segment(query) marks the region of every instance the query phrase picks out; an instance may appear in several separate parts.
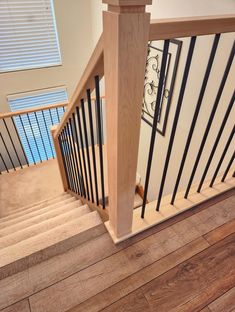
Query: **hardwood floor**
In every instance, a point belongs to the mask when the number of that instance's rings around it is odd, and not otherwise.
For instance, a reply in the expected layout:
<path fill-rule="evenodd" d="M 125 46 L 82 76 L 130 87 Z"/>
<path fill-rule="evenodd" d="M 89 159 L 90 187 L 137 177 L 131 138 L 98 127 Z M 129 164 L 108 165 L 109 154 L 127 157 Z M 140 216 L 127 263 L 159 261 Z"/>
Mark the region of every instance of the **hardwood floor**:
<path fill-rule="evenodd" d="M 105 233 L 63 255 L 53 258 L 27 270 L 21 272 L 15 276 L 0 281 L 0 312 L 66 312 L 96 312 L 100 311 L 111 312 L 135 312 L 162 312 L 175 311 L 194 312 L 198 311 L 207 312 L 228 312 L 235 311 L 235 197 L 234 190 L 220 197 L 220 203 L 212 201 L 199 207 L 186 212 L 116 246 L 112 242 L 109 235 Z M 21 303 L 22 309 L 14 308 Z"/>

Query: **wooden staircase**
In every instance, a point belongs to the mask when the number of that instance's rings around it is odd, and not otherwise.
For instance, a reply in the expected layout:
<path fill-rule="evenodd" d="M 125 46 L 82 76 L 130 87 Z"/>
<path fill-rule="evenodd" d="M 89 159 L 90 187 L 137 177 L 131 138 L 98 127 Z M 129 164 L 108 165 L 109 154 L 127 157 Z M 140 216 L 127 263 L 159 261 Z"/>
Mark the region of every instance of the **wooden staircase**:
<path fill-rule="evenodd" d="M 0 280 L 4 279 L 12 275 L 27 269 L 41 262 L 65 252 L 105 232 L 105 228 L 97 211 L 91 211 L 87 205 L 83 205 L 82 202 L 69 194 L 64 193 L 54 198 L 50 199 L 36 204 L 18 209 L 7 216 L 0 219 Z"/>

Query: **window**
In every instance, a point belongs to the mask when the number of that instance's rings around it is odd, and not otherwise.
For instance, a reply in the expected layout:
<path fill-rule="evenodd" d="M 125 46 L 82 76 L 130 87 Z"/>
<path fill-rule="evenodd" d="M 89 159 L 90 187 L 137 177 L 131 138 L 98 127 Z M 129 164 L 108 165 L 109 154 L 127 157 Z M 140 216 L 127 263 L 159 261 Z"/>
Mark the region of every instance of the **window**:
<path fill-rule="evenodd" d="M 14 121 L 22 144 L 29 163 L 34 163 L 52 158 L 55 154 L 50 131 L 51 125 L 59 123 L 64 112 L 63 108 L 61 106 L 60 108 L 41 111 L 34 113 L 30 113 L 27 115 L 21 115 L 21 117 L 14 117 Z M 68 101 L 67 91 L 65 87 L 59 87 L 50 89 L 11 95 L 8 96 L 8 102 L 12 111 L 15 111 L 29 108 L 43 106 L 51 104 L 63 103 Z"/>
<path fill-rule="evenodd" d="M 4 72 L 20 70 L 54 66 L 61 64 L 61 58 L 56 27 L 53 4 L 53 0 L 0 0 L 0 72 Z"/>

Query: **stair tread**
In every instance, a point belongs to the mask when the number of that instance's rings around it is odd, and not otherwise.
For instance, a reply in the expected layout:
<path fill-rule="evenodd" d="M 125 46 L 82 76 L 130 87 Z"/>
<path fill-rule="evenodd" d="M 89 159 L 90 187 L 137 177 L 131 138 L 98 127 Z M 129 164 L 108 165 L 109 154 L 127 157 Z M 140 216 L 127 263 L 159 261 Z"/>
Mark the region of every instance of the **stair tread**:
<path fill-rule="evenodd" d="M 38 216 L 43 214 L 54 209 L 56 209 L 68 203 L 71 203 L 77 200 L 76 199 L 75 197 L 69 197 L 71 198 L 66 198 L 65 200 L 58 202 L 52 204 L 29 212 L 27 213 L 20 213 L 20 215 L 17 215 L 13 218 L 9 220 L 3 221 L 0 223 L 1 229 L 12 225 L 20 222 L 26 220 L 35 216 Z"/>
<path fill-rule="evenodd" d="M 34 203 L 34 204 L 17 209 L 13 210 L 10 214 L 1 218 L 0 219 L 0 224 L 3 222 L 13 219 L 16 216 L 22 214 L 27 213 L 31 211 L 39 209 L 56 203 L 61 201 L 72 197 L 73 196 L 68 193 L 65 193 L 61 195 L 56 197 L 56 198 L 49 199 L 39 202 Z"/>
<path fill-rule="evenodd" d="M 8 235 L 19 230 L 41 222 L 59 215 L 63 213 L 77 208 L 82 205 L 81 201 L 80 200 L 76 200 L 72 202 L 71 202 L 48 211 L 42 214 L 34 216 L 25 220 L 23 220 L 19 222 L 0 229 L 0 237 L 2 237 L 6 235 Z"/>
<path fill-rule="evenodd" d="M 91 212 L 90 208 L 86 205 L 84 205 L 69 211 L 65 212 L 59 215 L 47 220 L 41 222 L 20 230 L 18 231 L 13 232 L 13 233 L 3 237 L 0 237 L 0 249 L 5 248 L 11 245 L 13 245 L 21 241 L 40 234 L 53 228 L 55 228 L 73 220 L 86 214 Z"/>
<path fill-rule="evenodd" d="M 6 278 L 6 277 L 16 273 L 56 255 L 64 252 L 106 231 L 99 214 L 95 211 L 89 213 L 77 218 L 74 220 L 57 227 L 33 237 L 31 237 L 16 244 L 2 249 L 0 251 L 0 279 Z"/>

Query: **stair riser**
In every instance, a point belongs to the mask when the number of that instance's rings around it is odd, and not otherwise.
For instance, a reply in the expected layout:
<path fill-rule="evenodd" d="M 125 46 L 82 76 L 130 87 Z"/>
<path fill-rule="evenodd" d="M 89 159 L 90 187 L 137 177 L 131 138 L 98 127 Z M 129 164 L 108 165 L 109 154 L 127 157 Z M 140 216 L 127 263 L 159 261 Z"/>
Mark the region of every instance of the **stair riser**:
<path fill-rule="evenodd" d="M 45 207 L 62 201 L 67 199 L 71 197 L 70 195 L 65 193 L 65 194 L 59 196 L 53 199 L 51 199 L 45 200 L 36 204 L 32 204 L 28 206 L 12 210 L 10 214 L 1 218 L 0 221 L 0 223 L 5 221 L 10 220 L 20 213 L 25 213 Z"/>
<path fill-rule="evenodd" d="M 79 201 L 75 201 L 73 202 L 68 204 L 64 206 L 53 210 L 38 216 L 31 218 L 27 220 L 13 225 L 0 230 L 0 237 L 2 237 L 13 233 L 17 231 L 19 231 L 28 227 L 39 223 L 52 218 L 60 215 L 61 214 L 65 213 L 81 206 L 81 202 Z"/>
<path fill-rule="evenodd" d="M 24 270 L 30 267 L 48 259 L 55 256 L 65 252 L 72 248 L 77 246 L 106 232 L 105 226 L 101 223 L 73 236 L 59 242 L 53 245 L 46 248 L 33 253 L 27 256 L 22 257 L 19 259 L 13 262 L 3 266 L 0 269 L 0 280 Z"/>
<path fill-rule="evenodd" d="M 76 199 L 72 197 L 69 198 L 63 201 L 53 204 L 49 206 L 43 207 L 28 213 L 24 213 L 24 212 L 19 216 L 15 216 L 17 217 L 10 219 L 12 220 L 5 221 L 0 223 L 0 228 L 2 229 L 6 227 L 26 220 L 35 216 L 38 216 L 49 211 L 57 208 L 68 203 L 74 202 Z"/>
<path fill-rule="evenodd" d="M 71 211 L 60 215 L 51 219 L 47 220 L 35 225 L 14 233 L 10 235 L 8 235 L 2 238 L 0 238 L 0 248 L 5 248 L 9 246 L 34 236 L 38 235 L 51 229 L 71 221 L 86 214 L 90 212 L 90 208 L 86 205 L 76 208 L 78 207 L 75 208 Z"/>

